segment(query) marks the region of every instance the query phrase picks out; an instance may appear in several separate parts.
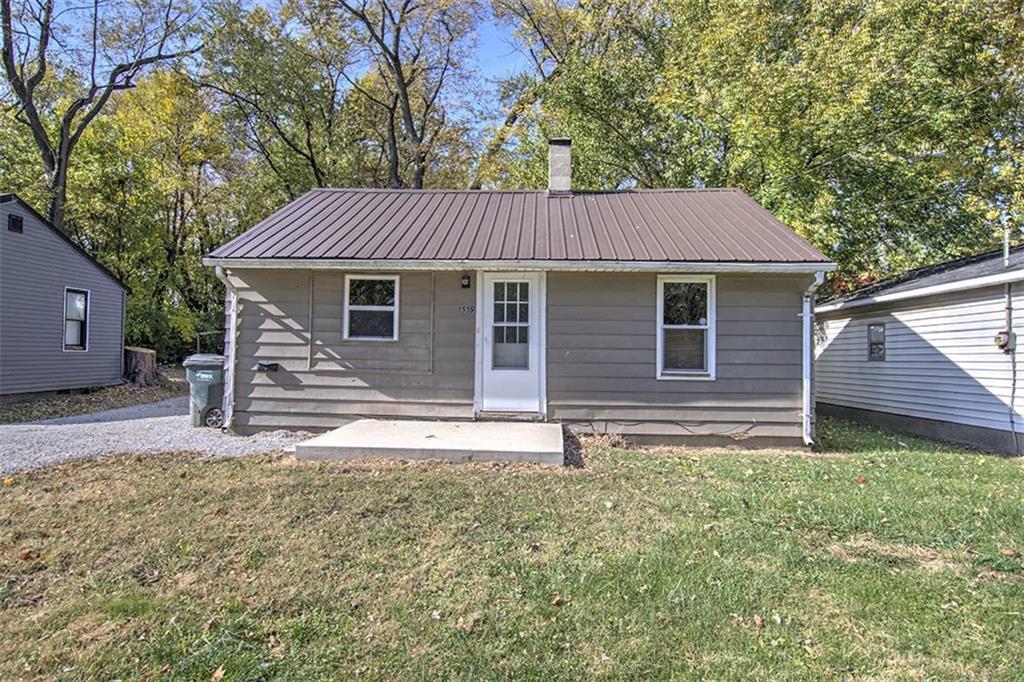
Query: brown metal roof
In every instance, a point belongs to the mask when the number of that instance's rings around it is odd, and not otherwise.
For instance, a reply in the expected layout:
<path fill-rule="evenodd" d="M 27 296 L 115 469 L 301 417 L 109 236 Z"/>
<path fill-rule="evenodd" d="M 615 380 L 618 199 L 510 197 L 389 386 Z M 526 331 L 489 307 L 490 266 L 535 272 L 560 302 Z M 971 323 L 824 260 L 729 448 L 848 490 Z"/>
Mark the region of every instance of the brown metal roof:
<path fill-rule="evenodd" d="M 302 196 L 211 253 L 212 258 L 253 259 L 321 259 L 446 261 L 559 260 L 572 261 L 825 263 L 829 260 L 743 192 L 731 189 L 652 190 L 556 194 L 540 191 L 403 190 L 371 189 L 316 189 Z"/>

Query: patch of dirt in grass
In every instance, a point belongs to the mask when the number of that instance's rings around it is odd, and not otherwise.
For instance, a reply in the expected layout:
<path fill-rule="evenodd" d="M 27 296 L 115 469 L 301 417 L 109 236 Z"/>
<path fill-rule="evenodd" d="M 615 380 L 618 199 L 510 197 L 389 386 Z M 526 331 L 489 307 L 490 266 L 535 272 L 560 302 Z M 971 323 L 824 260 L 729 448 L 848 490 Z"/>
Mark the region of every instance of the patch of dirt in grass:
<path fill-rule="evenodd" d="M 978 578 L 985 580 L 1008 582 L 1024 582 L 1024 575 L 1017 574 L 991 569 L 984 569 L 978 572 Z"/>
<path fill-rule="evenodd" d="M 892 656 L 884 662 L 882 669 L 872 674 L 865 675 L 862 679 L 882 682 L 892 680 L 972 679 L 977 677 L 976 672 L 970 668 L 956 662 L 943 659 L 928 657 L 918 654 L 901 653 Z"/>
<path fill-rule="evenodd" d="M 727 446 L 710 447 L 672 446 L 649 446 L 642 448 L 645 453 L 668 456 L 697 458 L 742 456 L 754 459 L 775 459 L 796 458 L 819 459 L 844 459 L 849 457 L 848 453 L 823 452 L 808 450 L 777 448 L 747 448 L 740 446 Z"/>
<path fill-rule="evenodd" d="M 851 563 L 857 563 L 877 561 L 887 564 L 909 566 L 926 573 L 933 573 L 947 571 L 960 575 L 966 571 L 967 567 L 964 561 L 951 552 L 941 552 L 929 548 L 888 543 L 884 543 L 869 535 L 861 535 L 842 543 L 835 543 L 827 547 L 827 551 L 845 561 Z"/>
<path fill-rule="evenodd" d="M 136 387 L 130 384 L 88 390 L 77 393 L 63 393 L 38 399 L 0 405 L 0 424 L 21 423 L 85 414 L 151 403 L 188 394 L 188 387 L 183 370 L 179 368 L 163 368 L 164 380 L 159 385 L 150 387 Z"/>

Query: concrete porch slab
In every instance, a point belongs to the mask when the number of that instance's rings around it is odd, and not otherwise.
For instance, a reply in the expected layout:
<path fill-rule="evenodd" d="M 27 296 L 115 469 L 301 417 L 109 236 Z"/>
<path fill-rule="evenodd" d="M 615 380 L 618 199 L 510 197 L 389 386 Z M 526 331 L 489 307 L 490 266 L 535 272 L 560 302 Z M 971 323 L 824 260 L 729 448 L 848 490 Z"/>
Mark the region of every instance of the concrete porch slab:
<path fill-rule="evenodd" d="M 560 424 L 512 422 L 452 422 L 361 419 L 296 445 L 295 454 L 298 459 L 346 459 L 365 458 L 440 459 L 455 462 L 490 461 L 531 462 L 562 465 L 564 461 L 562 430 Z"/>

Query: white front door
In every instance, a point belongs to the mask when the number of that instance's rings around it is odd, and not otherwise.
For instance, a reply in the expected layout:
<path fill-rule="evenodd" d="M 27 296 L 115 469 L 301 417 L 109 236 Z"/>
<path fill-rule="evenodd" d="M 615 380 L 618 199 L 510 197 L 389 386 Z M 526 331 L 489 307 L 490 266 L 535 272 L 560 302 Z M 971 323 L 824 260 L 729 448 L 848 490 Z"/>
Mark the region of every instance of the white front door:
<path fill-rule="evenodd" d="M 482 314 L 478 316 L 480 345 L 478 395 L 478 406 L 481 411 L 543 413 L 543 376 L 544 348 L 543 309 L 544 304 L 543 277 L 540 273 L 485 273 L 480 277 Z"/>

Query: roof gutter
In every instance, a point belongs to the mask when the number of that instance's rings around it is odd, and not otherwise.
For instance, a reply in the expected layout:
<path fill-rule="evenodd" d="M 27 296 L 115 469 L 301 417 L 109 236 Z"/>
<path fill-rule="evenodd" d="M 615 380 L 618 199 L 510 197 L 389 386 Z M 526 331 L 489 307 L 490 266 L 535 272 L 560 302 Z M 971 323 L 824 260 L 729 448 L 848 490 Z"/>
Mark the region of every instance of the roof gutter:
<path fill-rule="evenodd" d="M 670 261 L 602 261 L 568 260 L 374 260 L 278 258 L 227 258 L 207 257 L 202 260 L 204 265 L 226 268 L 265 269 L 302 269 L 392 271 L 482 270 L 501 271 L 540 271 L 698 273 L 806 274 L 836 270 L 836 264 L 829 262 L 739 262 L 701 261 L 686 262 Z"/>
<path fill-rule="evenodd" d="M 878 304 L 893 302 L 941 294 L 1012 283 L 1024 280 L 1024 269 L 1011 272 L 1007 272 L 943 284 L 905 291 L 884 294 L 857 299 L 824 304 L 816 307 L 815 312 L 819 314 Z"/>

